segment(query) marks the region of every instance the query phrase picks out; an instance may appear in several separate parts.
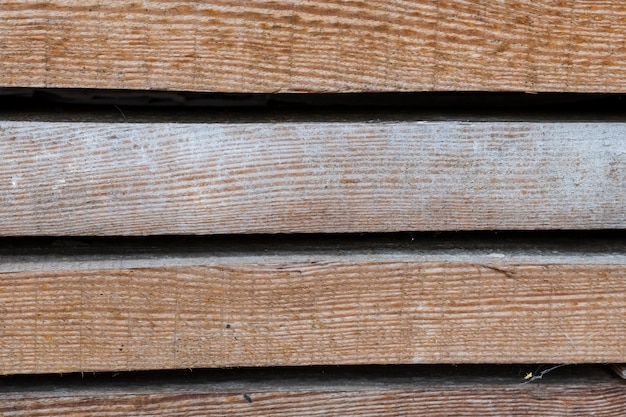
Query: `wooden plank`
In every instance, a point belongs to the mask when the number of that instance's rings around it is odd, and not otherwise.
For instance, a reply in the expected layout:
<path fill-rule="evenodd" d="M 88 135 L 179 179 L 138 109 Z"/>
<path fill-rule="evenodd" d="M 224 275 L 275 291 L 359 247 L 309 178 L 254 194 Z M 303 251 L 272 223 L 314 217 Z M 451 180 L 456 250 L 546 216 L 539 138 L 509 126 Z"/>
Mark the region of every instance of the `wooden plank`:
<path fill-rule="evenodd" d="M 626 92 L 626 6 L 622 0 L 554 0 L 476 3 L 459 0 L 380 1 L 304 0 L 218 0 L 208 3 L 183 0 L 174 3 L 161 0 L 129 4 L 125 1 L 24 0 L 3 2 L 0 8 L 0 86 L 53 87 L 244 92 L 463 91 L 529 91 Z"/>
<path fill-rule="evenodd" d="M 299 378 L 283 376 L 284 372 L 271 370 L 281 375 L 282 379 L 265 377 L 260 379 L 204 380 L 189 376 L 190 381 L 172 380 L 146 375 L 144 380 L 118 383 L 104 377 L 67 382 L 65 377 L 43 386 L 36 382 L 19 386 L 4 385 L 0 398 L 0 413 L 15 416 L 97 415 L 102 416 L 151 416 L 158 415 L 179 416 L 202 415 L 239 416 L 275 416 L 340 415 L 363 416 L 431 415 L 496 416 L 526 415 L 561 416 L 582 415 L 613 416 L 626 414 L 626 384 L 622 381 L 596 375 L 574 378 L 567 376 L 552 376 L 538 384 L 520 384 L 519 379 L 501 375 L 493 376 L 481 369 L 475 369 L 478 376 L 468 377 L 424 377 L 417 368 L 412 376 L 390 377 L 330 377 L 320 374 L 313 378 L 304 370 Z M 326 370 L 331 376 L 337 372 Z"/>
<path fill-rule="evenodd" d="M 209 248 L 188 256 L 146 251 L 73 255 L 72 249 L 62 255 L 6 255 L 2 257 L 0 279 L 0 373 L 43 373 L 246 366 L 290 366 L 324 364 L 496 363 L 622 363 L 626 355 L 626 248 L 623 242 L 609 250 L 599 241 L 595 251 L 524 249 L 493 244 L 474 249 L 463 247 L 443 249 L 385 247 L 373 250 L 357 250 L 334 245 L 317 251 L 295 246 L 290 250 L 254 250 L 230 253 Z"/>
<path fill-rule="evenodd" d="M 167 234 L 387 232 L 414 230 L 567 229 L 621 229 L 626 227 L 626 123 L 462 121 L 294 122 L 243 122 L 190 123 L 114 123 L 18 121 L 0 121 L 0 197 L 0 235 L 134 235 Z"/>

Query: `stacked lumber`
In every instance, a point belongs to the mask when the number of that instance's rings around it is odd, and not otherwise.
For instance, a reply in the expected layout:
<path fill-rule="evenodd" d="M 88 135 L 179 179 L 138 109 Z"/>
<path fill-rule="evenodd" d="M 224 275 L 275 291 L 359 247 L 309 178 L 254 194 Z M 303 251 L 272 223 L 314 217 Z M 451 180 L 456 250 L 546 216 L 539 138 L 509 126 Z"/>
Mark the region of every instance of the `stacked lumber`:
<path fill-rule="evenodd" d="M 0 375 L 0 413 L 16 415 L 375 415 L 420 414 L 511 415 L 626 414 L 625 383 L 602 366 L 610 363 L 622 376 L 626 350 L 626 118 L 593 105 L 600 93 L 623 93 L 626 82 L 626 6 L 617 0 L 474 2 L 458 0 L 379 1 L 295 0 L 125 2 L 16 0 L 0 4 Z M 479 104 L 497 96 L 526 103 L 522 112 L 513 102 L 504 112 L 483 106 L 452 112 L 454 100 L 465 100 L 471 91 Z M 42 96 L 58 100 L 40 107 Z M 583 112 L 559 104 L 573 101 Z M 278 96 L 282 106 L 267 105 Z M 339 110 L 332 103 L 351 103 Z"/>

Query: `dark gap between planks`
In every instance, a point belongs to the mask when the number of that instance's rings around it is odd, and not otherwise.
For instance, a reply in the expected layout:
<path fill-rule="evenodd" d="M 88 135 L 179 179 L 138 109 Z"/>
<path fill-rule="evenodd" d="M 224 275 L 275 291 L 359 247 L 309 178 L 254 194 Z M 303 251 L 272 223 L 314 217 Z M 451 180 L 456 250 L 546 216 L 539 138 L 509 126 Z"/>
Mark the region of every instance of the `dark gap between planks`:
<path fill-rule="evenodd" d="M 74 89 L 0 88 L 0 120 L 78 121 L 139 123 L 144 122 L 253 122 L 318 121 L 322 122 L 343 121 L 457 120 L 478 121 L 626 121 L 626 96 L 618 94 L 546 93 L 535 94 L 519 93 L 435 92 L 403 93 L 295 94 L 192 93 L 186 92 L 160 91 Z"/>
<path fill-rule="evenodd" d="M 518 385 L 526 383 L 528 373 L 536 374 L 558 365 L 564 365 L 544 374 L 542 379 L 535 381 L 531 384 L 589 384 L 621 380 L 607 365 L 589 364 L 541 364 L 477 365 L 389 365 L 343 366 L 279 367 L 169 370 L 165 371 L 140 371 L 0 376 L 0 392 L 5 393 L 26 391 L 30 392 L 66 389 L 88 389 L 101 390 L 133 387 L 137 388 L 162 385 L 183 387 L 202 384 L 208 386 L 212 385 L 217 389 L 243 387 L 296 390 L 304 388 L 342 389 L 353 388 L 392 388 L 402 386 L 427 387 L 431 386 L 456 385 Z"/>
<path fill-rule="evenodd" d="M 456 251 L 473 252 L 501 251 L 505 253 L 546 254 L 626 254 L 626 230 L 594 231 L 506 231 L 472 232 L 420 232 L 386 233 L 241 235 L 118 237 L 69 236 L 65 237 L 0 237 L 0 259 L 29 256 L 60 256 L 74 258 L 97 256 L 185 255 L 194 256 L 208 254 L 214 256 L 245 255 L 250 253 L 271 255 L 292 254 L 313 254 L 347 255 L 354 253 L 386 253 L 391 251 L 409 254 L 440 253 L 444 254 Z"/>

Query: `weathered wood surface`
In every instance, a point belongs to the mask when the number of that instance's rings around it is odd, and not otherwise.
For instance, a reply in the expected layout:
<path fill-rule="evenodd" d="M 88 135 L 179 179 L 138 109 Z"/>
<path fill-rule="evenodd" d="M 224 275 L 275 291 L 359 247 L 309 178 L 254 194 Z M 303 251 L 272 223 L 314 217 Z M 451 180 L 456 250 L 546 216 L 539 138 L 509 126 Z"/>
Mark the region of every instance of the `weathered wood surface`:
<path fill-rule="evenodd" d="M 412 230 L 545 229 L 605 229 L 626 227 L 626 127 L 625 123 L 406 121 L 354 122 L 196 123 L 111 123 L 0 121 L 0 197 L 0 235 L 138 235 L 161 234 L 390 232 Z"/>
<path fill-rule="evenodd" d="M 551 374 L 537 383 L 522 385 L 521 378 L 494 376 L 476 367 L 474 376 L 423 377 L 419 369 L 415 369 L 412 376 L 390 377 L 332 378 L 325 374 L 310 378 L 305 370 L 300 378 L 266 378 L 251 380 L 214 381 L 190 376 L 191 381 L 179 382 L 164 378 L 145 376 L 150 381 L 115 382 L 118 378 L 102 377 L 66 383 L 66 376 L 46 385 L 36 383 L 16 387 L 4 384 L 0 397 L 0 414 L 14 416 L 64 416 L 68 415 L 131 416 L 204 416 L 209 415 L 232 416 L 327 416 L 331 415 L 368 416 L 428 415 L 441 416 L 457 415 L 470 416 L 524 416 L 529 415 L 556 416 L 617 416 L 626 414 L 626 384 L 622 380 L 598 376 L 566 377 Z M 281 372 L 268 370 L 267 375 Z"/>
<path fill-rule="evenodd" d="M 521 0 L 510 2 L 446 0 L 391 1 L 289 0 L 221 0 L 202 3 L 184 0 L 175 3 L 159 0 L 151 2 L 47 0 L 5 1 L 0 6 L 0 86 L 74 87 L 247 92 L 460 90 L 626 92 L 626 6 L 623 1 Z"/>
<path fill-rule="evenodd" d="M 43 373 L 212 367 L 341 364 L 472 363 L 621 363 L 626 356 L 626 251 L 624 246 L 608 250 L 596 241 L 596 251 L 519 250 L 495 246 L 472 249 L 455 248 L 446 250 L 410 249 L 351 250 L 332 246 L 328 251 L 298 250 L 275 252 L 271 249 L 230 254 L 210 249 L 190 255 L 137 252 L 125 254 L 73 255 L 71 249 L 64 255 L 4 255 L 0 263 L 0 373 Z"/>
<path fill-rule="evenodd" d="M 0 411 L 12 416 L 88 416 L 96 415 L 104 417 L 123 416 L 204 416 L 209 415 L 232 416 L 399 416 L 447 416 L 452 415 L 475 416 L 514 416 L 539 415 L 552 417 L 563 416 L 603 416 L 612 417 L 626 413 L 624 399 L 626 391 L 625 387 L 614 382 L 598 386 L 582 384 L 537 387 L 525 390 L 517 387 L 498 388 L 481 386 L 436 386 L 429 389 L 408 386 L 375 390 L 364 390 L 360 387 L 347 387 L 343 390 L 327 392 L 322 388 L 299 391 L 255 391 L 248 394 L 241 392 L 207 392 L 201 388 L 171 392 L 167 390 L 149 390 L 145 393 L 127 394 L 86 394 L 74 396 L 64 393 L 49 397 L 35 393 L 16 398 L 0 395 Z"/>

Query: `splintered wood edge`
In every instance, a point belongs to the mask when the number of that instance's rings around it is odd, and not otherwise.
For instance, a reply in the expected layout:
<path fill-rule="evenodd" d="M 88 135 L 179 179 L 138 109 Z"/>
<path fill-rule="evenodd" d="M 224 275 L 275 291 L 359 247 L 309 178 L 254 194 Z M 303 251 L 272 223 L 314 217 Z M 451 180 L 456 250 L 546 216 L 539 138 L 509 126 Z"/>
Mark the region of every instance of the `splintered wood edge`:
<path fill-rule="evenodd" d="M 156 412 L 173 416 L 186 415 L 200 409 L 204 415 L 247 416 L 275 415 L 279 416 L 322 415 L 333 415 L 337 414 L 395 416 L 400 412 L 409 415 L 461 415 L 473 416 L 496 415 L 519 415 L 540 410 L 543 416 L 564 416 L 574 414 L 613 416 L 625 409 L 626 385 L 617 379 L 581 376 L 575 379 L 554 375 L 550 380 L 534 384 L 522 384 L 509 378 L 486 378 L 450 376 L 446 378 L 399 377 L 385 378 L 332 378 L 333 372 L 329 371 L 330 375 L 311 379 L 307 377 L 307 372 L 300 378 L 241 380 L 203 381 L 179 383 L 157 378 L 147 382 L 126 383 L 100 379 L 100 385 L 89 382 L 69 385 L 61 380 L 49 386 L 7 387 L 0 395 L 0 412 L 18 416 L 34 414 L 57 415 L 64 413 L 96 413 L 103 416 L 124 414 L 130 416 L 152 415 Z"/>
<path fill-rule="evenodd" d="M 460 122 L 393 121 L 373 122 L 186 123 L 93 123 L 0 121 L 0 151 L 6 160 L 0 167 L 0 193 L 4 199 L 0 209 L 0 236 L 71 235 L 140 235 L 260 233 L 334 233 L 454 230 L 626 229 L 626 153 L 626 123 Z"/>

